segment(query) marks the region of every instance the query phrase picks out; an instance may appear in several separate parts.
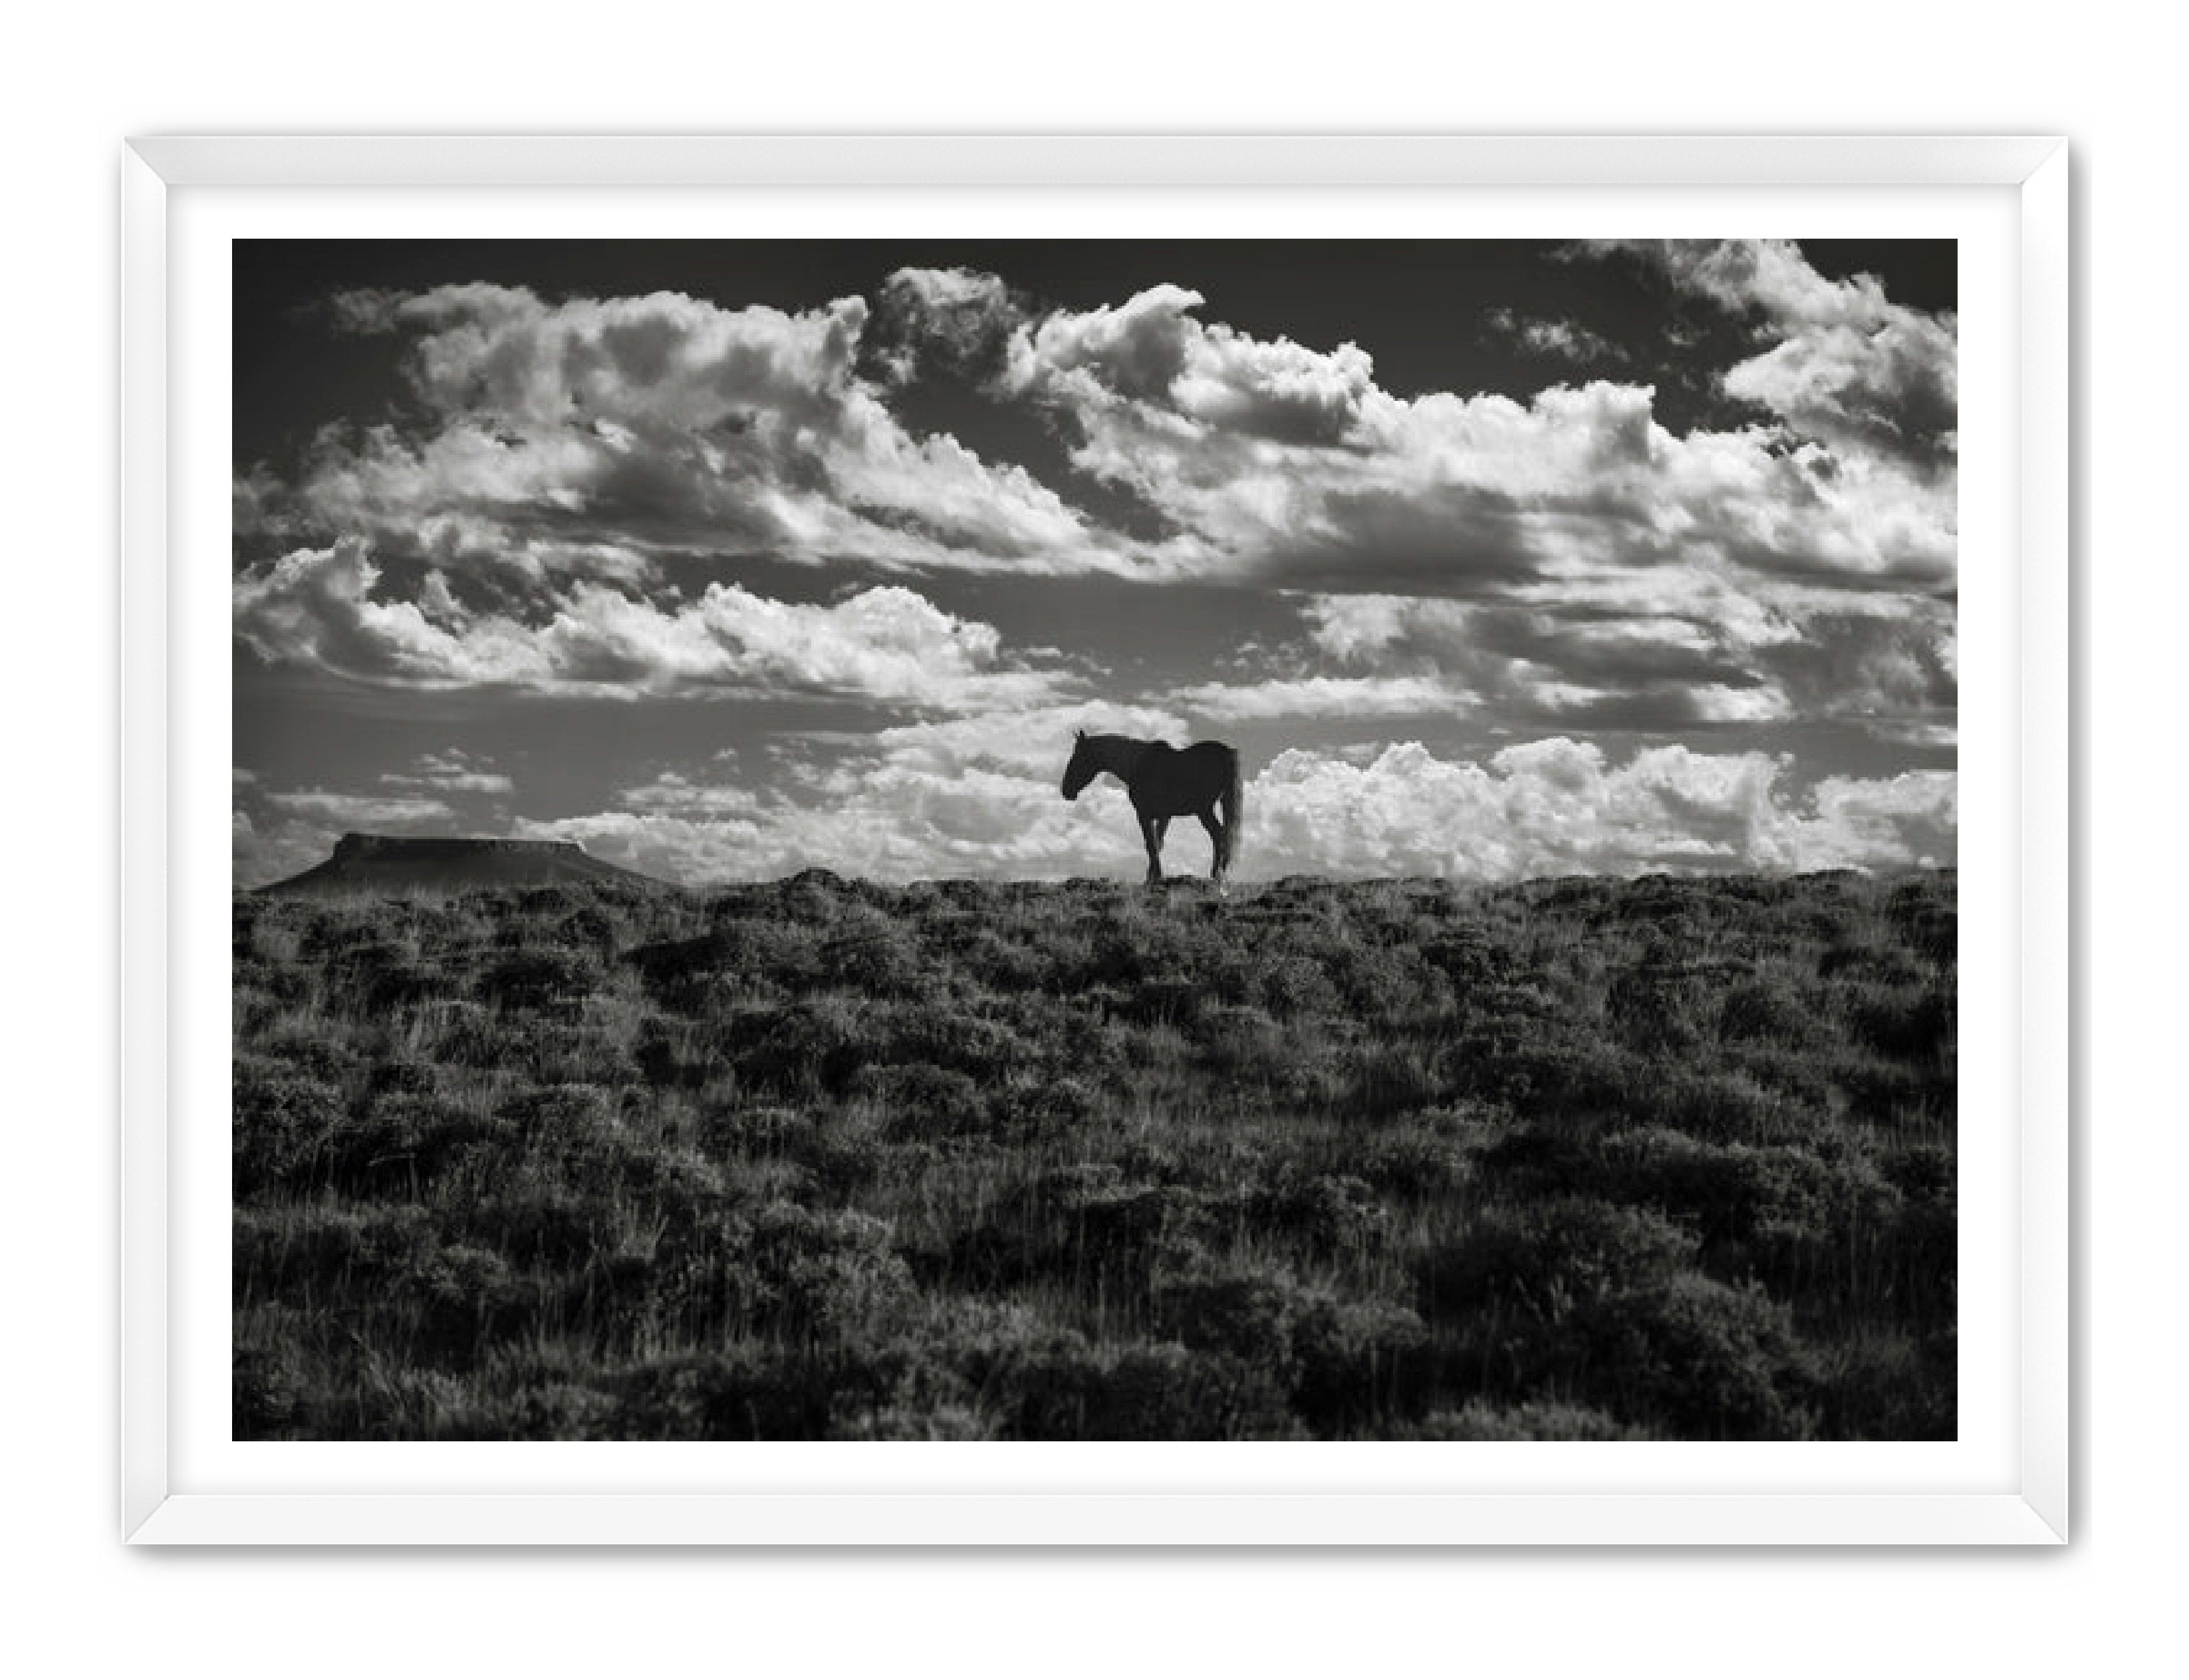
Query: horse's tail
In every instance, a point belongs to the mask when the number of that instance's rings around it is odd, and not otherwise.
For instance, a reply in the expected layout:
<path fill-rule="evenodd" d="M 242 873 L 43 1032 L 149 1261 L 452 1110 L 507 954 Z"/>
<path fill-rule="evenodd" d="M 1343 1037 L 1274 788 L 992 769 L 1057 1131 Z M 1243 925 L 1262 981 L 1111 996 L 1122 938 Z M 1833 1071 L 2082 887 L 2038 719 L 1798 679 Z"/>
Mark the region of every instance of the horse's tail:
<path fill-rule="evenodd" d="M 1222 820 L 1224 865 L 1227 873 L 1236 857 L 1239 827 L 1243 812 L 1243 788 L 1239 759 L 1236 752 L 1231 755 L 1230 780 L 1220 797 Z"/>

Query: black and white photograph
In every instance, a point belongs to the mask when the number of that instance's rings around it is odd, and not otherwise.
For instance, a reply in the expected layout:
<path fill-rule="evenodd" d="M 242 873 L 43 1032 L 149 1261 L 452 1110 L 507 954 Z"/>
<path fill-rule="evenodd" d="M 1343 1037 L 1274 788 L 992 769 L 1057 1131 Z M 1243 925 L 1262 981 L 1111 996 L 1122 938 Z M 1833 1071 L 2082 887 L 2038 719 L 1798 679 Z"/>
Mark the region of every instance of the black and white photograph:
<path fill-rule="evenodd" d="M 1957 245 L 1952 239 L 236 240 L 232 251 L 232 1417 L 234 1441 L 1943 1442 L 1958 1438 Z"/>

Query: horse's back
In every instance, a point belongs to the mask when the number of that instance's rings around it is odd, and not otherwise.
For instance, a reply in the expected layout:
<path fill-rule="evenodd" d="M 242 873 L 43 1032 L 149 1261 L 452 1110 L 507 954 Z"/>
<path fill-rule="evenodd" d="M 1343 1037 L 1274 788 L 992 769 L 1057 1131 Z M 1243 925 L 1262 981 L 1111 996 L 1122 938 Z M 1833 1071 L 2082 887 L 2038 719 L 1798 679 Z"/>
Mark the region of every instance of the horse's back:
<path fill-rule="evenodd" d="M 1170 802 L 1179 815 L 1211 804 L 1230 784 L 1236 772 L 1237 754 L 1228 744 L 1202 740 L 1180 749 L 1162 742 L 1153 743 L 1128 783 L 1138 798 Z"/>

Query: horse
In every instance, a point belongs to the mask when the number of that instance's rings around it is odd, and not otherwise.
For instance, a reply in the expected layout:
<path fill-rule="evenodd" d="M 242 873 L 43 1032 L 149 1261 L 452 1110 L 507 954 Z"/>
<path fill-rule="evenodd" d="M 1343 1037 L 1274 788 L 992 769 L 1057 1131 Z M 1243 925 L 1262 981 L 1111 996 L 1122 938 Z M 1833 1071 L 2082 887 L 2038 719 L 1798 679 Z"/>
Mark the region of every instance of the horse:
<path fill-rule="evenodd" d="M 1235 857 L 1242 810 L 1242 789 L 1238 753 L 1228 744 L 1213 741 L 1196 742 L 1180 750 L 1164 742 L 1134 739 L 1118 735 L 1092 735 L 1080 730 L 1061 787 L 1065 800 L 1073 800 L 1098 774 L 1111 773 L 1125 785 L 1140 827 L 1148 857 L 1147 884 L 1162 883 L 1161 849 L 1171 818 L 1195 815 L 1209 834 L 1213 850 L 1211 880 L 1222 884 Z"/>

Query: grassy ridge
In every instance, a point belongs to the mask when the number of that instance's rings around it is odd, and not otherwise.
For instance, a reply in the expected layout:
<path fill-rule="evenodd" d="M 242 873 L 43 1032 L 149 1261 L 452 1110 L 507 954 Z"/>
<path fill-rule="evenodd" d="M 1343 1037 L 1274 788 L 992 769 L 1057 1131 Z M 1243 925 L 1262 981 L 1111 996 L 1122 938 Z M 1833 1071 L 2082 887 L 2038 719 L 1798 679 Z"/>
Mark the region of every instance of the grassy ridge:
<path fill-rule="evenodd" d="M 235 1431 L 240 1438 L 1943 1438 L 1954 1431 L 1954 880 L 1564 880 L 1484 891 L 1418 880 L 1147 891 L 1111 884 L 860 885 L 818 873 L 699 897 L 601 885 L 411 902 L 235 900 Z"/>

